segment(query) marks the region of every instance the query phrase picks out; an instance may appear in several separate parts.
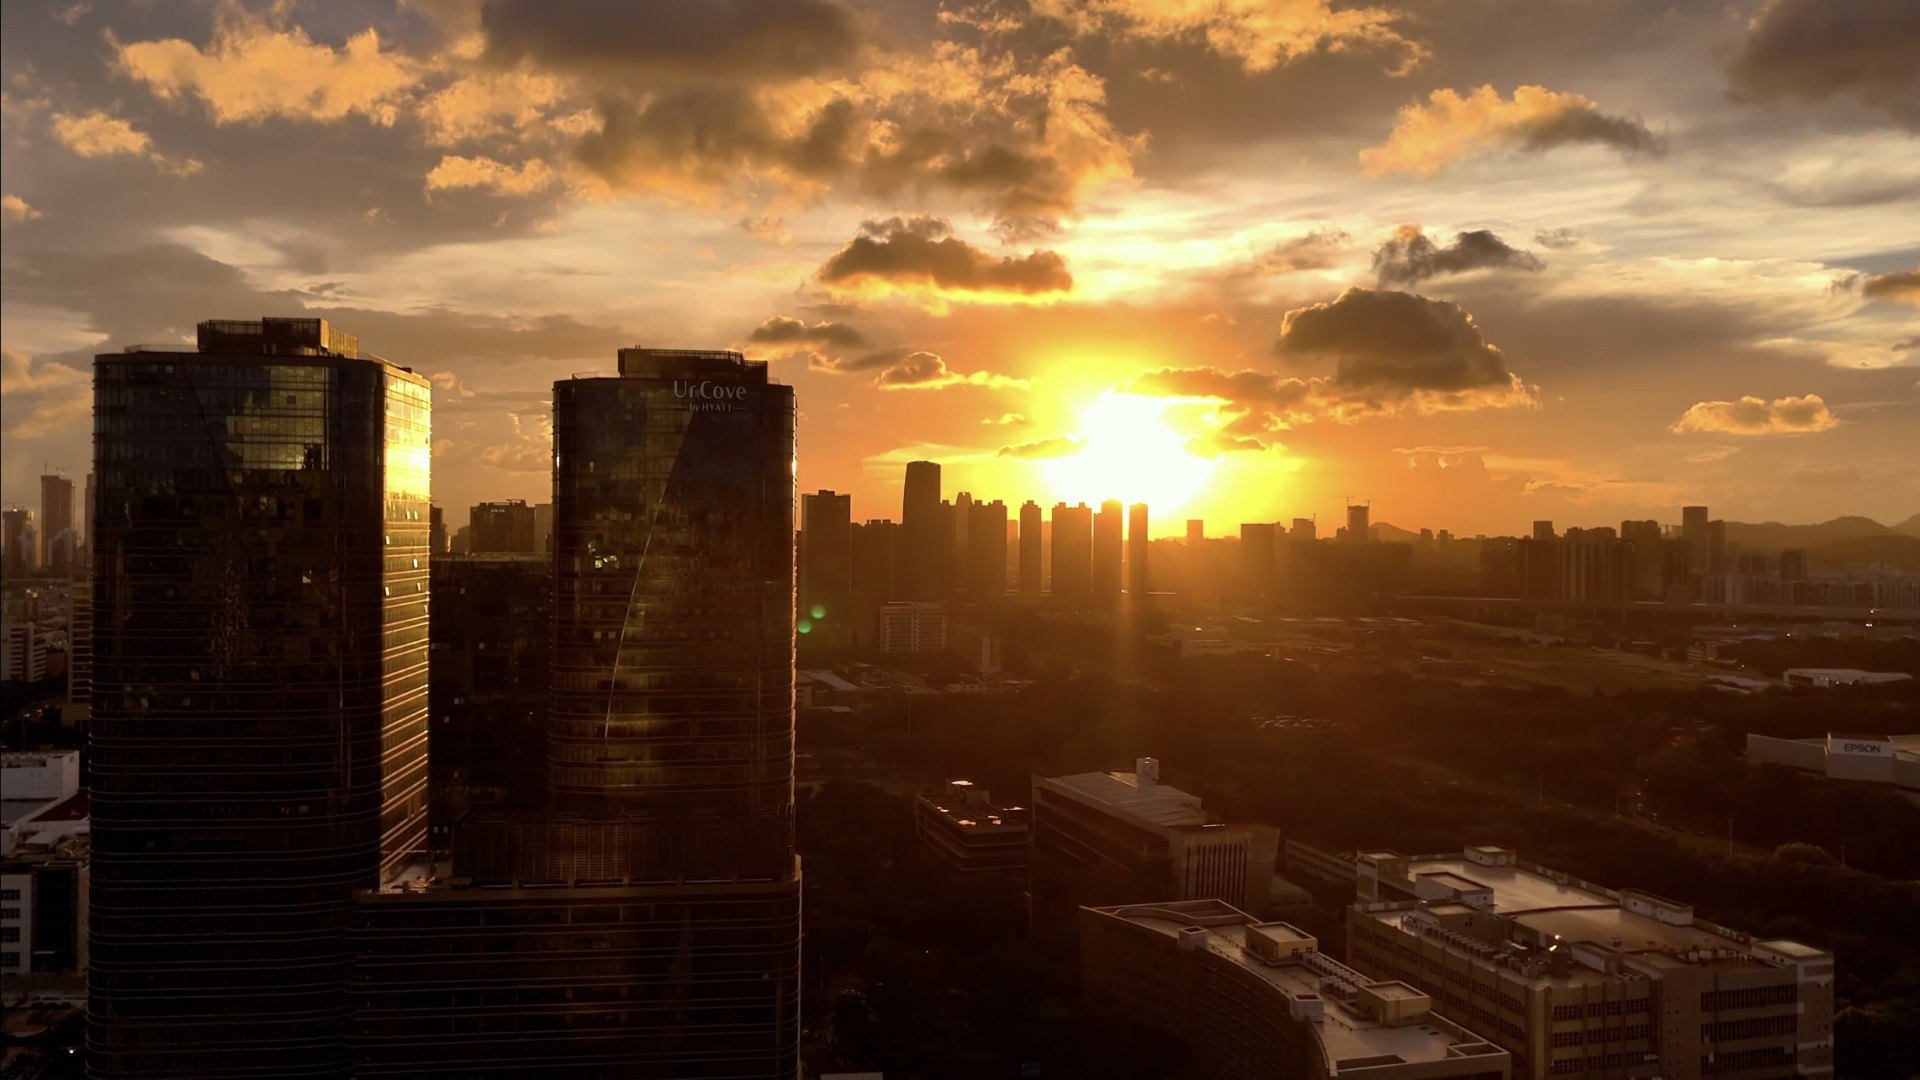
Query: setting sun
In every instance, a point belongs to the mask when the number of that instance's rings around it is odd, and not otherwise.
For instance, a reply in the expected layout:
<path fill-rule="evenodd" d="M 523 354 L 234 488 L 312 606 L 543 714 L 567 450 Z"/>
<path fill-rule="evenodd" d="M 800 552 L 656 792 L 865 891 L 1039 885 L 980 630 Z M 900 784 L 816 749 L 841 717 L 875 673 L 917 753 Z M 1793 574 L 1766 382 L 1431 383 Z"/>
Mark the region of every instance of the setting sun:
<path fill-rule="evenodd" d="M 1092 504 L 1104 499 L 1145 502 L 1162 514 L 1177 510 L 1203 491 L 1214 470 L 1214 461 L 1191 454 L 1186 448 L 1191 437 L 1175 429 L 1166 413 L 1172 403 L 1168 399 L 1109 392 L 1098 398 L 1082 413 L 1074 440 L 1080 448 L 1068 454 L 1041 461 L 1041 471 L 1058 498 Z"/>

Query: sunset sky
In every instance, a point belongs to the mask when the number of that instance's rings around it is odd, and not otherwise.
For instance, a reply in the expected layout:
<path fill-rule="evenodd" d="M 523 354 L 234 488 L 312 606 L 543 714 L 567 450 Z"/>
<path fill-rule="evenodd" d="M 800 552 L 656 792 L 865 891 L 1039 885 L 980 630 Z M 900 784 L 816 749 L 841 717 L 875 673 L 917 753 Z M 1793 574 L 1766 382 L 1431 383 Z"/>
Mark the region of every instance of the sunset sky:
<path fill-rule="evenodd" d="M 1374 520 L 1472 534 L 1659 517 L 1700 501 L 1726 519 L 1812 521 L 1855 512 L 1891 522 L 1920 510 L 1920 10 L 1915 0 L 1011 0 L 979 2 L 424 0 L 282 3 L 9 1 L 2 6 L 4 221 L 4 500 L 36 507 L 41 464 L 88 470 L 91 355 L 137 342 L 186 342 L 200 318 L 318 314 L 434 380 L 434 496 L 456 526 L 482 498 L 548 498 L 550 383 L 571 373 L 610 369 L 621 345 L 741 348 L 798 389 L 801 488 L 852 490 L 856 517 L 898 517 L 904 461 L 943 462 L 947 489 L 1017 502 L 1146 498 L 1161 534 L 1318 514 L 1328 532 L 1347 494 L 1373 500 Z"/>

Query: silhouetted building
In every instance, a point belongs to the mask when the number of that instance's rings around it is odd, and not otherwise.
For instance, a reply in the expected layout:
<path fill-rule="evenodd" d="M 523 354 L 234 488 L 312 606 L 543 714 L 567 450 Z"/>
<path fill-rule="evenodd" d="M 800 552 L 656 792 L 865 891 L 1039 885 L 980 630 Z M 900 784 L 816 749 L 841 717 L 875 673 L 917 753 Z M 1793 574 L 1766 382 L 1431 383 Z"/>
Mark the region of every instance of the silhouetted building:
<path fill-rule="evenodd" d="M 1051 520 L 1052 542 L 1052 596 L 1056 602 L 1073 607 L 1084 607 L 1091 603 L 1093 592 L 1093 512 L 1082 503 L 1070 508 L 1061 502 L 1054 507 Z"/>
<path fill-rule="evenodd" d="M 999 878 L 1018 881 L 1025 877 L 1029 824 L 1029 814 L 1023 806 L 996 806 L 989 792 L 964 779 L 950 780 L 942 791 L 923 793 L 916 798 L 914 815 L 915 833 L 921 845 L 952 873 L 964 879 Z"/>
<path fill-rule="evenodd" d="M 1458 854 L 1404 856 L 1392 851 L 1366 851 L 1356 857 L 1359 902 L 1348 911 L 1349 963 L 1370 977 L 1402 980 L 1431 997 L 1437 1012 L 1512 1053 L 1514 1076 L 1537 1080 L 1655 1076 L 1683 1080 L 1712 1076 L 1802 1076 L 1831 1074 L 1835 972 L 1833 954 L 1788 940 L 1761 940 L 1697 919 L 1691 906 L 1630 888 L 1616 891 L 1521 861 L 1511 849 L 1477 844 Z"/>
<path fill-rule="evenodd" d="M 1535 520 L 1532 524 L 1532 539 L 1536 541 L 1550 541 L 1555 539 L 1557 535 L 1552 520 Z"/>
<path fill-rule="evenodd" d="M 430 509 L 429 552 L 432 557 L 438 557 L 450 553 L 450 537 L 445 525 L 443 509 L 434 505 Z"/>
<path fill-rule="evenodd" d="M 1138 598 L 1144 598 L 1150 589 L 1148 572 L 1150 539 L 1149 534 L 1149 506 L 1145 503 L 1134 503 L 1128 507 L 1127 550 L 1127 565 L 1128 593 Z"/>
<path fill-rule="evenodd" d="M 78 539 L 75 524 L 75 485 L 70 478 L 60 475 L 42 475 L 40 529 L 42 548 L 41 566 L 52 576 L 65 577 L 71 575 Z"/>
<path fill-rule="evenodd" d="M 1043 569 L 1044 559 L 1042 509 L 1034 502 L 1028 499 L 1020 508 L 1018 537 L 1019 553 L 1018 568 L 1020 593 L 1037 597 L 1044 589 Z"/>
<path fill-rule="evenodd" d="M 768 382 L 766 367 L 733 353 L 622 349 L 619 376 L 569 379 L 554 384 L 555 534 L 549 773 L 553 810 L 476 813 L 455 828 L 453 866 L 418 867 L 416 879 L 362 897 L 357 926 L 357 1076 L 609 1075 L 698 1080 L 793 1075 L 799 1070 L 799 870 L 793 844 L 795 410 L 792 389 Z"/>
<path fill-rule="evenodd" d="M 1809 576 L 1809 552 L 1805 549 L 1785 549 L 1780 552 L 1779 575 L 1783 580 L 1790 582 L 1807 580 Z"/>
<path fill-rule="evenodd" d="M 1370 542 L 1372 538 L 1370 519 L 1370 504 L 1364 503 L 1348 504 L 1347 511 L 1347 541 L 1355 543 L 1363 543 Z"/>
<path fill-rule="evenodd" d="M 853 600 L 853 542 L 850 495 L 823 490 L 802 496 L 800 596 L 799 619 L 809 633 L 831 645 L 842 646 L 854 643 L 856 617 Z"/>
<path fill-rule="evenodd" d="M 1704 576 L 1712 571 L 1709 507 L 1703 506 L 1684 506 L 1682 512 L 1681 539 L 1687 543 L 1687 566 L 1690 574 Z"/>
<path fill-rule="evenodd" d="M 1183 1039 L 1210 1075 L 1245 1080 L 1325 1080 L 1363 1072 L 1371 1080 L 1505 1080 L 1511 1072 L 1505 1051 L 1432 1013 L 1433 999 L 1403 982 L 1371 979 L 1318 951 L 1318 940 L 1286 922 L 1262 922 L 1220 899 L 1196 899 L 1080 909 L 1079 920 L 1082 983 L 1093 998 L 1110 1003 L 1135 1023 L 1167 1030 Z"/>
<path fill-rule="evenodd" d="M 534 505 L 534 521 L 535 553 L 550 555 L 553 549 L 552 544 L 554 524 L 554 507 L 552 503 L 539 503 Z"/>
<path fill-rule="evenodd" d="M 431 604 L 430 758 L 432 824 L 437 847 L 443 847 L 453 821 L 469 808 L 489 806 L 532 807 L 544 805 L 547 792 L 546 763 L 551 625 L 551 565 L 545 556 L 533 554 L 482 554 L 438 557 L 431 561 Z"/>
<path fill-rule="evenodd" d="M 485 502 L 475 505 L 470 512 L 469 554 L 533 554 L 541 552 L 535 510 L 521 499 L 495 502 Z"/>
<path fill-rule="evenodd" d="M 898 524 L 889 520 L 876 519 L 850 526 L 850 547 L 852 559 L 852 593 L 856 610 L 854 630 L 854 642 L 863 648 L 877 645 L 878 613 L 883 605 L 898 596 L 897 569 L 901 530 Z"/>
<path fill-rule="evenodd" d="M 1199 547 L 1205 540 L 1204 519 L 1188 519 L 1186 523 L 1185 538 L 1186 544 L 1190 547 Z"/>
<path fill-rule="evenodd" d="M 1240 527 L 1241 583 L 1252 595 L 1263 596 L 1268 594 L 1275 580 L 1276 570 L 1276 526 L 1272 524 L 1244 523 Z"/>
<path fill-rule="evenodd" d="M 4 579 L 13 580 L 30 574 L 38 567 L 39 557 L 36 531 L 33 526 L 34 518 L 32 510 L 19 506 L 11 506 L 0 512 L 0 521 L 4 521 Z"/>
<path fill-rule="evenodd" d="M 1035 929 L 1043 933 L 1070 933 L 1080 906 L 1213 898 L 1257 908 L 1264 905 L 1274 869 L 1276 838 L 1270 831 L 1229 827 L 1205 811 L 1198 796 L 1159 783 L 1159 761 L 1141 757 L 1130 772 L 1096 772 L 1053 778 L 1033 777 L 1032 831 L 1028 862 L 1030 913 Z"/>
<path fill-rule="evenodd" d="M 942 513 L 940 464 L 929 461 L 915 461 L 907 463 L 903 496 L 898 574 L 899 599 L 928 600 L 944 599 L 940 588 L 947 565 L 953 532 L 950 518 Z"/>
<path fill-rule="evenodd" d="M 1123 504 L 1117 500 L 1106 500 L 1101 503 L 1093 521 L 1092 584 L 1093 599 L 1096 606 L 1109 609 L 1117 607 L 1122 588 L 1125 512 Z"/>
<path fill-rule="evenodd" d="M 1656 520 L 1622 520 L 1619 529 L 1619 537 L 1632 545 L 1632 567 L 1633 595 L 1644 598 L 1663 598 L 1662 578 L 1664 538 L 1662 527 Z"/>
<path fill-rule="evenodd" d="M 1310 518 L 1294 518 L 1287 537 L 1293 541 L 1300 541 L 1311 542 L 1317 540 L 1317 528 L 1315 520 Z"/>
<path fill-rule="evenodd" d="M 358 353 L 356 342 L 319 319 L 202 322 L 197 352 L 135 350 L 98 356 L 95 368 L 96 550 L 94 698 L 90 734 L 93 815 L 90 899 L 89 1070 L 98 1077 L 345 1077 L 352 892 L 379 885 L 424 848 L 427 824 L 429 382 L 410 371 Z"/>
<path fill-rule="evenodd" d="M 968 534 L 966 578 L 969 591 L 976 602 L 995 602 L 1003 596 L 1007 587 L 1007 507 L 1002 501 L 996 500 L 991 502 L 974 502 L 969 509 L 970 525 Z"/>
<path fill-rule="evenodd" d="M 1524 539 L 1516 542 L 1522 598 L 1617 603 L 1632 599 L 1634 586 L 1633 545 L 1607 536 L 1594 539 L 1572 536 L 1572 529 L 1568 539 Z"/>

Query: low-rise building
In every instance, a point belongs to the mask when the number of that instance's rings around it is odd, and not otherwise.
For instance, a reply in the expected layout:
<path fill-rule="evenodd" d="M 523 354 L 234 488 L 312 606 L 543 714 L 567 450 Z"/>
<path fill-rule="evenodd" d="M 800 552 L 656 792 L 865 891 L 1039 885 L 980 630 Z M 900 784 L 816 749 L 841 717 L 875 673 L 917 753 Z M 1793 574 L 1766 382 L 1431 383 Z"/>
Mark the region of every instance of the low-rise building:
<path fill-rule="evenodd" d="M 1791 668 L 1784 671 L 1783 678 L 1788 686 L 1828 687 L 1905 681 L 1913 678 L 1910 674 L 1899 672 L 1871 672 L 1858 669 L 1828 668 Z"/>
<path fill-rule="evenodd" d="M 1025 806 L 996 806 L 989 792 L 964 779 L 949 780 L 942 791 L 921 794 L 915 801 L 915 833 L 922 846 L 955 873 L 968 878 L 1006 878 L 1019 880 L 1025 878 L 1030 814 Z"/>
<path fill-rule="evenodd" d="M 1159 782 L 1160 764 L 1155 758 L 1139 758 L 1132 771 L 1096 772 L 1033 780 L 1033 810 L 1028 863 L 1030 917 L 1037 932 L 1065 934 L 1074 930 L 1078 907 L 1177 900 L 1219 899 L 1244 910 L 1264 910 L 1274 868 L 1277 835 L 1270 829 L 1231 826 L 1205 810 L 1199 797 Z"/>
<path fill-rule="evenodd" d="M 1408 856 L 1389 851 L 1362 852 L 1355 858 L 1360 902 L 1349 909 L 1349 963 L 1370 977 L 1403 981 L 1432 996 L 1436 1011 L 1512 1053 L 1515 1077 L 1692 1080 L 1702 1078 L 1823 1076 L 1832 1074 L 1834 960 L 1830 953 L 1787 940 L 1763 940 L 1696 918 L 1690 906 L 1636 890 L 1612 890 L 1521 860 L 1510 849 L 1475 845 L 1458 854 Z"/>
<path fill-rule="evenodd" d="M 1079 916 L 1083 982 L 1090 994 L 1111 1002 L 1135 1021 L 1167 1030 L 1187 1041 L 1196 1057 L 1219 1075 L 1245 1080 L 1321 1080 L 1352 1075 L 1375 1080 L 1434 1080 L 1451 1077 L 1502 1080 L 1510 1075 L 1509 1054 L 1477 1035 L 1431 1014 L 1429 996 L 1400 981 L 1370 979 L 1318 951 L 1317 939 L 1284 922 L 1262 922 L 1217 899 L 1080 909 Z"/>
<path fill-rule="evenodd" d="M 91 836 L 83 829 L 35 833 L 15 848 L 0 864 L 0 975 L 21 976 L 32 974 L 70 974 L 84 970 L 87 964 L 87 900 Z"/>
<path fill-rule="evenodd" d="M 1823 738 L 1803 739 L 1784 739 L 1749 733 L 1747 737 L 1747 759 L 1754 763 L 1775 763 L 1818 773 L 1832 779 L 1890 784 L 1909 790 L 1920 791 L 1920 734 L 1899 735 L 1831 733 Z"/>

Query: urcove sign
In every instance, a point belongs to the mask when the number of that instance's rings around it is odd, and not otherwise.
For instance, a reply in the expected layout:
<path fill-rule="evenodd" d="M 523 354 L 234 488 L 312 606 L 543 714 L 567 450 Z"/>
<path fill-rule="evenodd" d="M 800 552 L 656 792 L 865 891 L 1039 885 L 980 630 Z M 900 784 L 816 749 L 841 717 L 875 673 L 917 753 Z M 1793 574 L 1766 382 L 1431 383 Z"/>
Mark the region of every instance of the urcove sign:
<path fill-rule="evenodd" d="M 743 408 L 749 387 L 729 382 L 676 380 L 673 386 L 675 398 L 686 400 L 688 409 L 695 412 L 718 412 L 737 411 Z"/>

